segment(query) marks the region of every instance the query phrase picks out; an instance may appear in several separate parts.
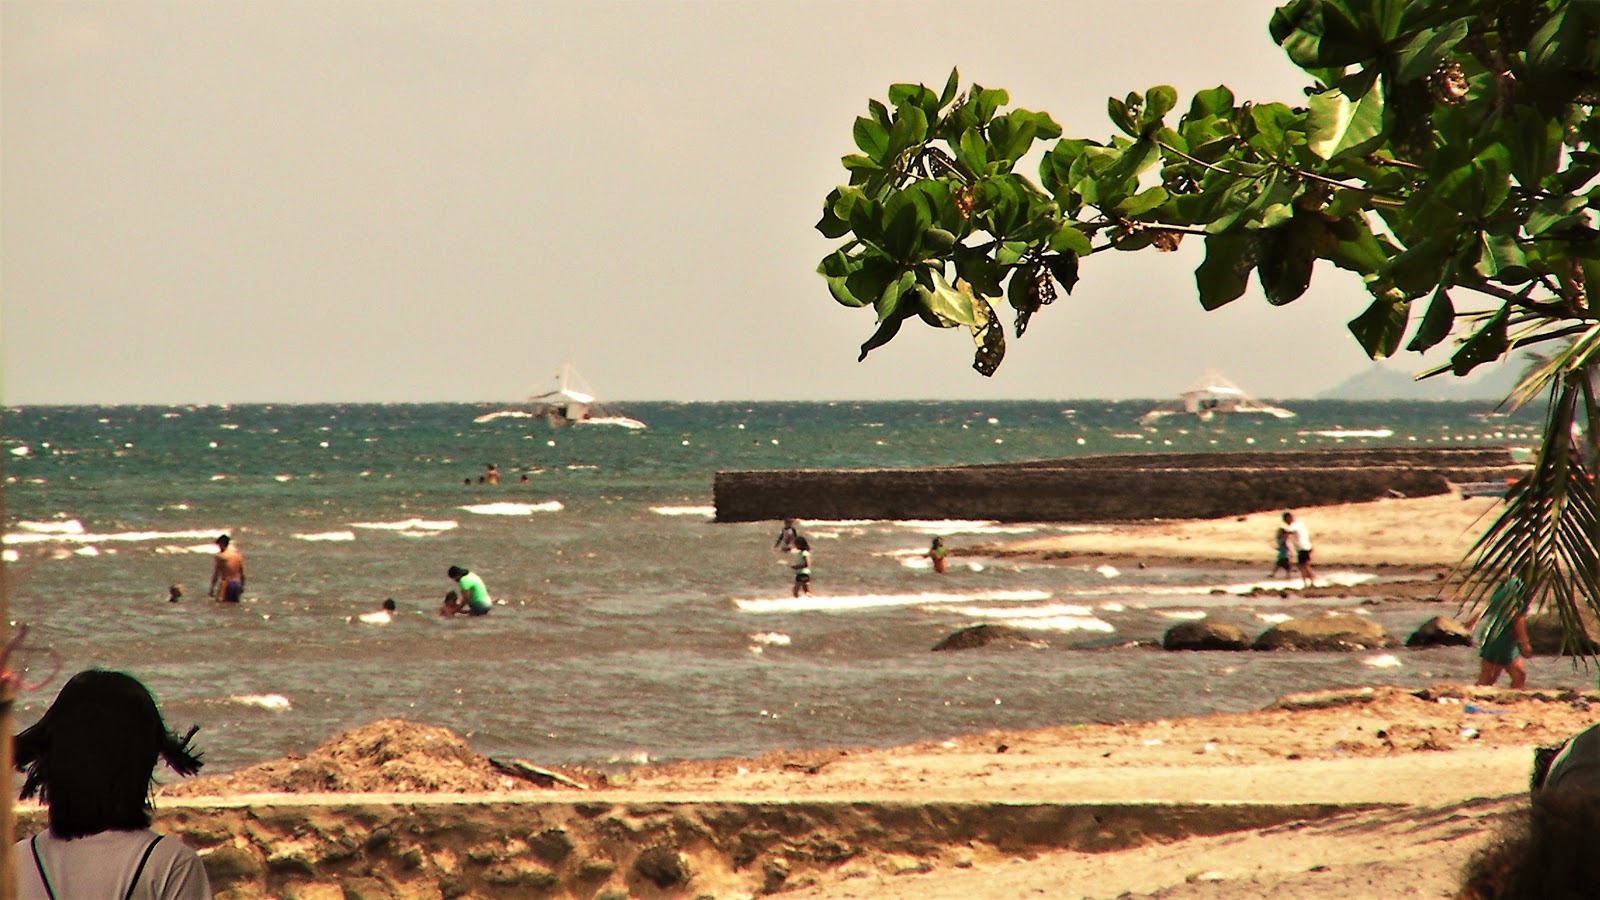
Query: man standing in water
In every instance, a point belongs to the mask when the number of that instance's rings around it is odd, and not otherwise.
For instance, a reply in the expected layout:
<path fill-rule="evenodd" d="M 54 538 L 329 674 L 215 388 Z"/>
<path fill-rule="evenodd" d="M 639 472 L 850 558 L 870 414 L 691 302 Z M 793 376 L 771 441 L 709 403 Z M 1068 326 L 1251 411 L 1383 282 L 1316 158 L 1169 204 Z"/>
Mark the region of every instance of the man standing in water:
<path fill-rule="evenodd" d="M 1302 581 L 1302 587 L 1314 587 L 1314 575 L 1311 567 L 1312 545 L 1305 524 L 1297 521 L 1292 512 L 1285 512 L 1282 517 L 1284 523 L 1283 530 L 1286 535 L 1288 548 L 1294 552 L 1296 562 Z"/>
<path fill-rule="evenodd" d="M 208 594 L 219 602 L 240 602 L 245 581 L 244 561 L 240 552 L 235 548 L 230 547 L 231 539 L 226 533 L 216 539 L 219 551 L 214 558 L 214 566 Z"/>

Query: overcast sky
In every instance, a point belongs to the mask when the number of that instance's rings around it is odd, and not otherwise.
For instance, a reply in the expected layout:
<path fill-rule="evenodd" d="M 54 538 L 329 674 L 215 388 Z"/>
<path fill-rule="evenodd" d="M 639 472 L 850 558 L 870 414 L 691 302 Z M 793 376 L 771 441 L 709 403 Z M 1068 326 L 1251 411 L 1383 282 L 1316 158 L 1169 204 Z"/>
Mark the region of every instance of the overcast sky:
<path fill-rule="evenodd" d="M 634 400 L 1155 397 L 1174 394 L 1213 366 L 1259 396 L 1311 396 L 1370 365 L 1343 325 L 1368 302 L 1355 276 L 1322 267 L 1306 298 L 1271 309 L 1256 291 L 1217 313 L 1202 313 L 1193 292 L 1198 240 L 1176 254 L 1100 254 L 1085 263 L 1078 290 L 1037 316 L 993 379 L 971 372 L 969 339 L 909 322 L 898 340 L 856 363 L 857 347 L 874 330 L 870 312 L 835 305 L 814 268 L 834 244 L 813 230 L 825 194 L 847 178 L 838 157 L 852 151 L 851 122 L 894 81 L 942 84 L 952 65 L 970 82 L 1008 89 L 1014 106 L 1050 111 L 1071 135 L 1106 139 L 1105 97 L 1172 83 L 1182 96 L 1225 82 L 1242 98 L 1295 101 L 1305 81 L 1266 34 L 1273 1 L 1150 0 L 1019 2 L 712 0 L 437 2 L 47 2 L 0 2 L 0 312 L 7 404 L 511 400 L 543 388 L 564 361 L 573 361 L 604 398 Z"/>

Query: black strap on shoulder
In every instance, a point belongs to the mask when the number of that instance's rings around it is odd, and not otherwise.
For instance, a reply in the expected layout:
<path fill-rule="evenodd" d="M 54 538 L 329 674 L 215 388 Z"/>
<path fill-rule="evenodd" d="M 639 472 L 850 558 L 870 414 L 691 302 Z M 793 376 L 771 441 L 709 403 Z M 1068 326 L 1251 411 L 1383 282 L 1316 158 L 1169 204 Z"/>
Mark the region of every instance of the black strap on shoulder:
<path fill-rule="evenodd" d="M 56 900 L 56 895 L 50 883 L 37 848 L 37 833 L 30 841 L 30 845 L 35 865 L 48 897 L 52 900 Z"/>
<path fill-rule="evenodd" d="M 127 892 L 122 900 L 131 900 L 142 873 L 156 845 L 162 839 L 162 835 L 157 835 L 147 846 L 134 873 Z M 54 896 L 52 892 L 51 896 L 53 900 Z"/>

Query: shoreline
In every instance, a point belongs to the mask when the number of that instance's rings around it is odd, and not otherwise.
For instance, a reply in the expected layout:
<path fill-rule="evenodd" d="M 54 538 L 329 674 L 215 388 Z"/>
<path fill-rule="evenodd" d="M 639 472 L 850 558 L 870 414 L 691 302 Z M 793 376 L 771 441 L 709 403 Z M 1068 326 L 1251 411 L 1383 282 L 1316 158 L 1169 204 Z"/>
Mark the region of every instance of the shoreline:
<path fill-rule="evenodd" d="M 1222 898 L 1275 895 L 1324 900 L 1372 897 L 1451 896 L 1466 859 L 1523 800 L 1534 746 L 1558 742 L 1600 718 L 1595 692 L 1496 690 L 1441 684 L 1422 690 L 1357 686 L 1288 697 L 1251 712 L 968 734 L 899 747 L 780 751 L 749 759 L 692 760 L 609 772 L 558 771 L 580 785 L 537 788 L 497 770 L 448 731 L 392 720 L 335 737 L 329 753 L 269 762 L 297 793 L 250 789 L 238 772 L 200 779 L 157 795 L 158 823 L 204 853 L 219 896 L 242 900 L 277 896 L 399 898 L 534 896 L 568 898 L 746 898 L 771 893 L 808 900 L 963 900 L 1027 896 Z M 1319 564 L 1377 569 L 1415 579 L 1307 590 L 1402 601 L 1438 593 L 1495 502 L 1444 497 L 1296 510 L 1312 529 Z M 1218 520 L 1149 523 L 960 549 L 958 553 L 1024 555 L 1055 562 L 1122 560 L 1128 565 L 1270 565 L 1272 513 Z"/>

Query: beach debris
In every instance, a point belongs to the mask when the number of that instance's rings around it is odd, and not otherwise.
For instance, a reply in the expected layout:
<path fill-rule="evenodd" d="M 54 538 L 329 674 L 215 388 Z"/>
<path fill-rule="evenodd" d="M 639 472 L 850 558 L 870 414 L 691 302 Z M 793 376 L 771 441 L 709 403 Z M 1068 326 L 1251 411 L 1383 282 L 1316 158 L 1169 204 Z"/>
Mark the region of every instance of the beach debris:
<path fill-rule="evenodd" d="M 814 764 L 797 762 L 785 762 L 781 767 L 787 771 L 798 771 L 808 775 L 816 775 L 832 761 L 826 760 Z"/>
<path fill-rule="evenodd" d="M 1282 696 L 1268 708 L 1289 711 L 1332 708 L 1342 706 L 1367 704 L 1377 699 L 1377 692 L 1372 686 L 1353 689 L 1336 689 L 1320 691 L 1293 693 Z"/>
<path fill-rule="evenodd" d="M 581 790 L 588 790 L 587 786 L 557 771 L 538 766 L 526 760 L 515 758 L 505 759 L 489 757 L 488 762 L 495 770 L 514 777 L 524 779 L 545 788 L 560 786 Z"/>

